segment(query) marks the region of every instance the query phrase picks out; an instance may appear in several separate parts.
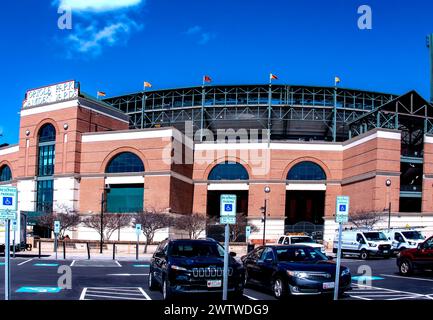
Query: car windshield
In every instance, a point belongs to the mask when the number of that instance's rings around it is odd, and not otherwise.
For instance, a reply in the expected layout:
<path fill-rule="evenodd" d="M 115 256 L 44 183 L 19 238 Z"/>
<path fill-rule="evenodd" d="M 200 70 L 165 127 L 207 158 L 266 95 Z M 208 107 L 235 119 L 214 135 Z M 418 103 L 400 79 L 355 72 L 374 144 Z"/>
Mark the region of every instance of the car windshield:
<path fill-rule="evenodd" d="M 300 236 L 298 237 L 292 237 L 291 240 L 292 240 L 291 242 L 292 244 L 301 243 L 314 243 L 314 241 L 311 237 L 305 236 Z"/>
<path fill-rule="evenodd" d="M 278 261 L 291 262 L 311 262 L 327 260 L 329 259 L 324 254 L 320 252 L 320 250 L 308 247 L 303 247 L 301 248 L 277 248 L 276 250 Z"/>
<path fill-rule="evenodd" d="M 171 256 L 180 257 L 224 257 L 224 249 L 221 245 L 217 244 L 201 243 L 174 243 L 171 250 Z"/>
<path fill-rule="evenodd" d="M 375 241 L 382 240 L 386 241 L 387 239 L 387 238 L 384 233 L 380 232 L 365 232 L 364 235 L 368 241 Z"/>
<path fill-rule="evenodd" d="M 421 240 L 425 239 L 423 235 L 418 231 L 406 231 L 401 233 L 405 236 L 405 238 L 413 240 Z"/>

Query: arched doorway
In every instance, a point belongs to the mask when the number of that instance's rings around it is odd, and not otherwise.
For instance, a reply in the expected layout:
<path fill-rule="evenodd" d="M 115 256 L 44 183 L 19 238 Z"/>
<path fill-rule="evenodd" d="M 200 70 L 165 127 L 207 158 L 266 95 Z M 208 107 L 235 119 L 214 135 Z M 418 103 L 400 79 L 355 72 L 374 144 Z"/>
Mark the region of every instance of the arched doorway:
<path fill-rule="evenodd" d="M 231 241 L 245 241 L 245 232 L 242 226 L 246 224 L 248 212 L 248 187 L 249 173 L 241 163 L 225 161 L 227 162 L 220 163 L 213 167 L 208 176 L 207 209 L 207 215 L 208 221 L 206 233 L 208 237 L 212 238 L 218 241 L 224 241 L 224 226 L 219 224 L 220 210 L 220 198 L 222 194 L 231 194 L 236 195 L 237 201 L 236 207 L 238 226 L 231 226 Z"/>
<path fill-rule="evenodd" d="M 323 232 L 326 185 L 325 183 L 327 178 L 325 172 L 320 165 L 311 161 L 303 161 L 293 166 L 289 171 L 287 175 L 286 196 L 285 219 L 285 232 L 305 232 L 317 239 L 323 238 Z"/>

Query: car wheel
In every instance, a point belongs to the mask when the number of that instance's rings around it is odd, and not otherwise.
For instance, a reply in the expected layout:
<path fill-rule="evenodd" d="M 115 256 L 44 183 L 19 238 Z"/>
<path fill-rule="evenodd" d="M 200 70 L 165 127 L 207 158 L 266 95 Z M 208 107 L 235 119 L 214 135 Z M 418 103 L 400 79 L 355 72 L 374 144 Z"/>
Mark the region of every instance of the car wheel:
<path fill-rule="evenodd" d="M 408 260 L 402 260 L 399 266 L 399 271 L 401 275 L 406 276 L 407 276 L 413 273 L 413 268 L 412 263 Z"/>
<path fill-rule="evenodd" d="M 282 278 L 278 277 L 273 282 L 273 293 L 275 297 L 276 298 L 280 300 L 284 298 L 285 297 L 287 292 L 286 290 L 286 286 L 285 282 Z"/>
<path fill-rule="evenodd" d="M 369 255 L 367 251 L 366 250 L 362 250 L 360 254 L 360 258 L 363 260 L 367 260 L 369 257 Z"/>
<path fill-rule="evenodd" d="M 172 297 L 173 296 L 172 293 L 168 280 L 164 279 L 163 281 L 162 288 L 163 300 L 170 300 Z"/>
<path fill-rule="evenodd" d="M 148 281 L 148 286 L 149 290 L 153 291 L 157 289 L 157 283 L 156 283 L 153 275 L 153 271 L 151 271 L 149 272 Z"/>

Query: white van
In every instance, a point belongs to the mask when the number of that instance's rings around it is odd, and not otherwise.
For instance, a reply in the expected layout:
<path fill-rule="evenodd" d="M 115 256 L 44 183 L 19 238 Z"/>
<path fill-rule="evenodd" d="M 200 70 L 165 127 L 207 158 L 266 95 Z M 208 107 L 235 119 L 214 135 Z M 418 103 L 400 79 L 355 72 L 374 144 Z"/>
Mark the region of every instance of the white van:
<path fill-rule="evenodd" d="M 424 242 L 426 237 L 419 231 L 414 229 L 403 228 L 405 229 L 391 229 L 388 231 L 383 231 L 384 233 L 392 243 L 392 251 L 395 253 L 406 249 L 417 248 L 418 244 Z"/>
<path fill-rule="evenodd" d="M 357 255 L 363 260 L 367 259 L 371 256 L 377 256 L 387 258 L 391 257 L 391 242 L 383 232 L 370 230 L 344 230 L 342 233 L 342 256 L 347 255 Z M 338 232 L 336 232 L 333 244 L 333 252 L 337 254 L 338 242 Z"/>

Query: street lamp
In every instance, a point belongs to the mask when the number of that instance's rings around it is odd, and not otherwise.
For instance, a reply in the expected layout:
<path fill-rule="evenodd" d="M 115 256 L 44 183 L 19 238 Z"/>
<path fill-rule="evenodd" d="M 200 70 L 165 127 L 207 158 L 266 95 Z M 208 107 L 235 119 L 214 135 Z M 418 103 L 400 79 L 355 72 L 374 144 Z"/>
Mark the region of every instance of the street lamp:
<path fill-rule="evenodd" d="M 390 230 L 391 214 L 391 196 L 390 192 L 391 180 L 389 179 L 386 180 L 386 185 L 388 189 L 389 206 L 388 207 L 388 231 Z"/>
<path fill-rule="evenodd" d="M 103 191 L 101 195 L 101 204 L 100 223 L 100 254 L 104 253 L 103 252 L 103 232 L 104 228 L 103 227 L 104 209 L 107 202 L 107 199 L 106 194 L 110 192 L 110 185 L 105 185 Z"/>
<path fill-rule="evenodd" d="M 269 186 L 265 186 L 264 190 L 265 194 L 264 206 L 260 208 L 263 215 L 262 221 L 263 225 L 263 236 L 262 243 L 263 247 L 265 245 L 266 229 L 267 210 L 267 194 L 270 193 L 271 190 Z"/>

